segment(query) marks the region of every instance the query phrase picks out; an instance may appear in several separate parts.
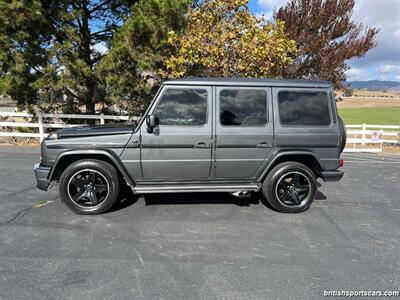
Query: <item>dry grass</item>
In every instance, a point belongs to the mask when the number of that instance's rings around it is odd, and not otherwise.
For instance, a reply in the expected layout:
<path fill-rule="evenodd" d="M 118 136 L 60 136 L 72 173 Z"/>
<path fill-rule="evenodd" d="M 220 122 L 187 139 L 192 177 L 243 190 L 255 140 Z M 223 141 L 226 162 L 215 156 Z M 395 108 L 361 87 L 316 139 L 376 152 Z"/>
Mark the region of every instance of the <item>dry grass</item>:
<path fill-rule="evenodd" d="M 400 98 L 390 98 L 384 99 L 380 98 L 378 99 L 364 98 L 348 97 L 344 97 L 342 101 L 337 102 L 337 107 L 340 108 L 366 108 L 373 107 L 371 108 L 382 107 L 400 107 Z"/>
<path fill-rule="evenodd" d="M 359 90 L 355 90 L 353 96 L 356 97 L 385 97 L 392 98 L 390 97 L 396 98 L 400 97 L 400 91 L 377 91 Z"/>
<path fill-rule="evenodd" d="M 400 154 L 400 146 L 398 145 L 383 145 L 383 153 L 389 153 L 396 154 Z"/>
<path fill-rule="evenodd" d="M 18 137 L 0 137 L 0 145 L 2 146 L 6 145 L 21 146 L 38 146 L 41 144 L 40 143 L 38 138 Z"/>

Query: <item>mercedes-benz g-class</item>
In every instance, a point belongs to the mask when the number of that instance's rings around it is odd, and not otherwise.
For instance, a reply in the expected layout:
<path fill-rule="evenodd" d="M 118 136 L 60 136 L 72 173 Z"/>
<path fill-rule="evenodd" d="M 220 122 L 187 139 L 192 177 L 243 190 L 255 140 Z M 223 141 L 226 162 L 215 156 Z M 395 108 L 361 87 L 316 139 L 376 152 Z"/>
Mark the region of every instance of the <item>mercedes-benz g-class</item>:
<path fill-rule="evenodd" d="M 126 183 L 136 194 L 155 193 L 204 192 L 228 192 L 242 197 L 261 190 L 265 200 L 273 209 L 282 212 L 301 212 L 309 208 L 317 193 L 317 178 L 327 181 L 339 181 L 342 176 L 340 155 L 344 147 L 346 137 L 344 125 L 337 112 L 332 84 L 325 81 L 252 79 L 241 78 L 188 78 L 168 81 L 162 85 L 147 111 L 138 123 L 115 126 L 92 126 L 63 129 L 45 139 L 41 145 L 41 162 L 35 166 L 38 189 L 47 190 L 52 182 L 58 182 L 61 198 L 70 209 L 81 214 L 96 214 L 109 210 L 117 200 L 121 185 Z"/>

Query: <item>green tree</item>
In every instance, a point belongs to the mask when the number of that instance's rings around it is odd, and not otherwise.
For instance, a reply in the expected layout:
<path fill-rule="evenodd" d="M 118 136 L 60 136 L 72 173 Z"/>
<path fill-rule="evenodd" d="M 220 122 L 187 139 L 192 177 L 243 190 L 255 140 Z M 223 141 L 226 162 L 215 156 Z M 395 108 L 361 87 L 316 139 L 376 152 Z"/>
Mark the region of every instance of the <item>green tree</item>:
<path fill-rule="evenodd" d="M 26 1 L 19 0 L 9 1 L 0 0 L 0 79 L 5 93 L 22 103 L 29 103 L 43 98 L 47 100 L 52 97 L 58 98 L 65 94 L 78 105 L 85 105 L 87 113 L 93 113 L 95 109 L 95 102 L 104 98 L 104 91 L 95 68 L 105 55 L 106 50 L 115 31 L 123 21 L 130 14 L 132 5 L 137 1 L 81 0 L 69 1 L 47 0 L 40 1 L 36 0 Z"/>
<path fill-rule="evenodd" d="M 284 23 L 279 21 L 274 24 L 262 18 L 258 18 L 251 13 L 247 5 L 249 0 L 204 0 L 191 7 L 188 14 L 188 26 L 181 32 L 170 31 L 168 41 L 174 51 L 166 61 L 166 69 L 161 72 L 164 77 L 195 76 L 274 77 L 280 77 L 284 68 L 293 62 L 296 53 L 295 42 L 289 39 L 284 30 Z"/>
<path fill-rule="evenodd" d="M 129 111 L 139 113 L 145 109 L 160 81 L 160 77 L 157 71 L 165 68 L 164 63 L 165 57 L 170 53 L 171 49 L 167 42 L 169 30 L 180 32 L 185 26 L 186 19 L 185 15 L 191 2 L 187 0 L 147 0 L 141 2 L 137 5 L 133 6 L 131 16 L 117 31 L 110 45 L 110 50 L 106 57 L 99 64 L 99 74 L 107 91 L 107 99 L 113 102 L 124 103 Z"/>
<path fill-rule="evenodd" d="M 353 96 L 354 93 L 354 89 L 353 89 L 349 87 L 347 87 L 344 91 L 344 95 L 345 97 L 349 97 Z"/>

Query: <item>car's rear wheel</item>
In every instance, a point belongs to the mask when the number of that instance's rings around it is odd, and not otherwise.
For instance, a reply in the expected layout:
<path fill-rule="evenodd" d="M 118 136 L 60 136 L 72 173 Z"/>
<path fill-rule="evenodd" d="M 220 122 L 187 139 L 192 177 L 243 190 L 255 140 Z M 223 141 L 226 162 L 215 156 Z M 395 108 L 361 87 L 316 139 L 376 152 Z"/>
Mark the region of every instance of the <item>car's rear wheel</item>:
<path fill-rule="evenodd" d="M 99 214 L 106 211 L 112 207 L 118 198 L 119 190 L 120 189 L 118 175 L 114 167 L 110 164 L 106 162 L 98 160 L 79 160 L 68 166 L 62 174 L 60 178 L 60 193 L 62 201 L 72 210 L 79 214 Z"/>
<path fill-rule="evenodd" d="M 308 209 L 314 200 L 317 192 L 316 178 L 311 169 L 301 163 L 293 162 L 286 162 L 275 166 L 267 176 L 264 181 L 262 189 L 265 199 L 272 208 L 280 212 L 291 213 L 295 213 L 302 212 Z"/>

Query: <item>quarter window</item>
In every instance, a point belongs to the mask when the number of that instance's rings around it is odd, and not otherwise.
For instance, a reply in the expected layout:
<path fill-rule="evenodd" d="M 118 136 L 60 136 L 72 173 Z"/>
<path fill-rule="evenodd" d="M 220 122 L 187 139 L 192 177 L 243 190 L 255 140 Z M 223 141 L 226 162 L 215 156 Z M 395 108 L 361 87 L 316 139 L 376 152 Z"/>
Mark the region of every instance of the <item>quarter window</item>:
<path fill-rule="evenodd" d="M 240 89 L 236 90 L 232 89 L 229 89 L 220 91 L 220 123 L 225 126 L 264 126 L 267 122 L 267 99 L 265 90 L 249 89 Z"/>
<path fill-rule="evenodd" d="M 161 99 L 153 114 L 153 115 L 159 119 L 159 125 L 204 125 L 207 121 L 207 91 L 202 89 L 167 89 L 163 94 Z"/>
<path fill-rule="evenodd" d="M 329 125 L 331 122 L 328 105 L 328 100 L 327 93 L 323 92 L 311 92 L 289 91 L 283 91 L 278 93 L 280 121 L 282 125 L 297 125 L 301 126 L 308 125 Z"/>

